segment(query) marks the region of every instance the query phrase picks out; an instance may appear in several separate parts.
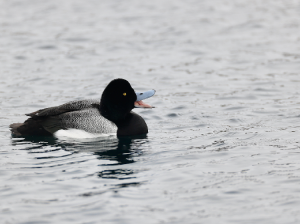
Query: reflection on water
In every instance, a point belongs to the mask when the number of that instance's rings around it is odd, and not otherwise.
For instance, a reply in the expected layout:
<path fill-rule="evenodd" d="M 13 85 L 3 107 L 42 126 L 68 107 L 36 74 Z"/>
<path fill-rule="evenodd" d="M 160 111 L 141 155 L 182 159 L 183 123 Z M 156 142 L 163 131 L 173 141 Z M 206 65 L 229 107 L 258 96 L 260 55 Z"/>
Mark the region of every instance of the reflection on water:
<path fill-rule="evenodd" d="M 101 166 L 117 166 L 125 164 L 134 163 L 134 157 L 142 155 L 144 146 L 148 142 L 147 135 L 139 135 L 141 136 L 119 137 L 114 136 L 92 139 L 80 139 L 82 140 L 74 139 L 63 140 L 53 137 L 27 137 L 23 139 L 12 139 L 12 146 L 20 146 L 25 145 L 20 150 L 27 150 L 28 153 L 35 154 L 35 159 L 40 160 L 44 162 L 36 164 L 38 165 L 51 163 L 53 159 L 57 159 L 70 156 L 76 153 L 92 153 L 97 159 L 102 161 Z M 117 169 L 108 169 L 98 172 L 97 176 L 101 178 L 124 179 L 131 179 L 134 172 L 133 170 L 116 168 Z M 49 154 L 62 150 L 69 153 L 54 156 Z M 31 168 L 43 168 L 43 166 L 37 166 Z M 121 184 L 122 188 L 130 184 Z M 52 166 L 57 166 L 62 164 L 52 164 Z M 110 161 L 110 163 L 103 163 L 106 160 Z M 140 183 L 132 183 L 135 185 Z M 84 163 L 84 160 L 80 161 Z"/>

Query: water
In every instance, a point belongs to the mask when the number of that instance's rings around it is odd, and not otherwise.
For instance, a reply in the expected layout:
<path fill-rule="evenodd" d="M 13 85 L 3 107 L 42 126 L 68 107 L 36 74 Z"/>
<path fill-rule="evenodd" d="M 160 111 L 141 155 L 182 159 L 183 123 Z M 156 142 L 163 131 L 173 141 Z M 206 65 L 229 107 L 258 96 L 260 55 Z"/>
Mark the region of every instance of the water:
<path fill-rule="evenodd" d="M 300 105 L 299 77 L 300 61 L 299 2 L 278 0 L 254 1 L 178 1 L 140 1 L 132 0 L 88 1 L 70 0 L 63 1 L 14 0 L 0 2 L 0 104 L 0 135 L 2 146 L 0 150 L 0 218 L 2 223 L 203 223 L 299 223 L 300 215 L 300 153 L 299 133 Z M 25 113 L 79 99 L 100 98 L 102 91 L 109 81 L 119 77 L 129 80 L 136 91 L 156 89 L 156 95 L 144 102 L 157 107 L 151 110 L 135 109 L 148 122 L 149 134 L 143 137 L 119 139 L 114 136 L 107 136 L 88 139 L 53 138 L 37 139 L 12 139 L 7 125 L 16 122 L 23 122 L 26 118 Z"/>

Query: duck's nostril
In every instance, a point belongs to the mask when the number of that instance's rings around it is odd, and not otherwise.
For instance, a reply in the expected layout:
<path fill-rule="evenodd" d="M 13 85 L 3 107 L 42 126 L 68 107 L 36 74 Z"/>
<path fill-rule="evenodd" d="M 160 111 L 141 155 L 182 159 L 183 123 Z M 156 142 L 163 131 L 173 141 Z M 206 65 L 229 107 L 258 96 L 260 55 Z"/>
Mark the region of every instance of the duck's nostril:
<path fill-rule="evenodd" d="M 140 95 L 144 94 L 142 93 L 138 94 Z"/>

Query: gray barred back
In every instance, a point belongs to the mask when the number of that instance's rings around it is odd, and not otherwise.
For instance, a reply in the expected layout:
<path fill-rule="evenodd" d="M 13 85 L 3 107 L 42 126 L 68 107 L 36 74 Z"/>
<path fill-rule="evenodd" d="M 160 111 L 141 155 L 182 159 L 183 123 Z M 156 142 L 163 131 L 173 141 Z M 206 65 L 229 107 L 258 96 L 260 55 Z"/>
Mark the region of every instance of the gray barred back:
<path fill-rule="evenodd" d="M 117 131 L 117 126 L 112 122 L 108 120 L 102 116 L 97 108 L 87 108 L 82 110 L 70 112 L 59 115 L 59 118 L 63 129 L 70 129 L 70 128 L 83 130 L 90 133 L 116 133 Z"/>
<path fill-rule="evenodd" d="M 117 133 L 117 126 L 112 122 L 103 117 L 100 113 L 98 108 L 99 104 L 99 100 L 81 100 L 79 101 L 72 101 L 62 105 L 54 107 L 45 108 L 26 115 L 36 118 L 44 118 L 43 122 L 43 126 L 48 132 L 52 133 L 60 129 L 70 129 L 70 128 L 83 130 L 92 133 Z"/>
<path fill-rule="evenodd" d="M 41 109 L 37 111 L 33 112 L 25 115 L 33 117 L 35 116 L 42 117 L 59 115 L 66 112 L 75 111 L 81 110 L 87 108 L 92 108 L 96 107 L 93 105 L 100 105 L 99 100 L 89 99 L 90 100 L 85 100 L 73 101 L 63 104 L 59 106 L 52 107 Z"/>

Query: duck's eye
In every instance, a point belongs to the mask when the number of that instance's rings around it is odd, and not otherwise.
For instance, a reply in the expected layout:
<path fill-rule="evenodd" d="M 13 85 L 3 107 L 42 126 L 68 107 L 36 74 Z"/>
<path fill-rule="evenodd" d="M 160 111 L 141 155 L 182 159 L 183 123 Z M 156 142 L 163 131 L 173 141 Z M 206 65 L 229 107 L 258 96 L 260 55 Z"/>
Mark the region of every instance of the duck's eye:
<path fill-rule="evenodd" d="M 123 96 L 126 96 L 126 91 L 124 94 L 123 92 Z"/>

